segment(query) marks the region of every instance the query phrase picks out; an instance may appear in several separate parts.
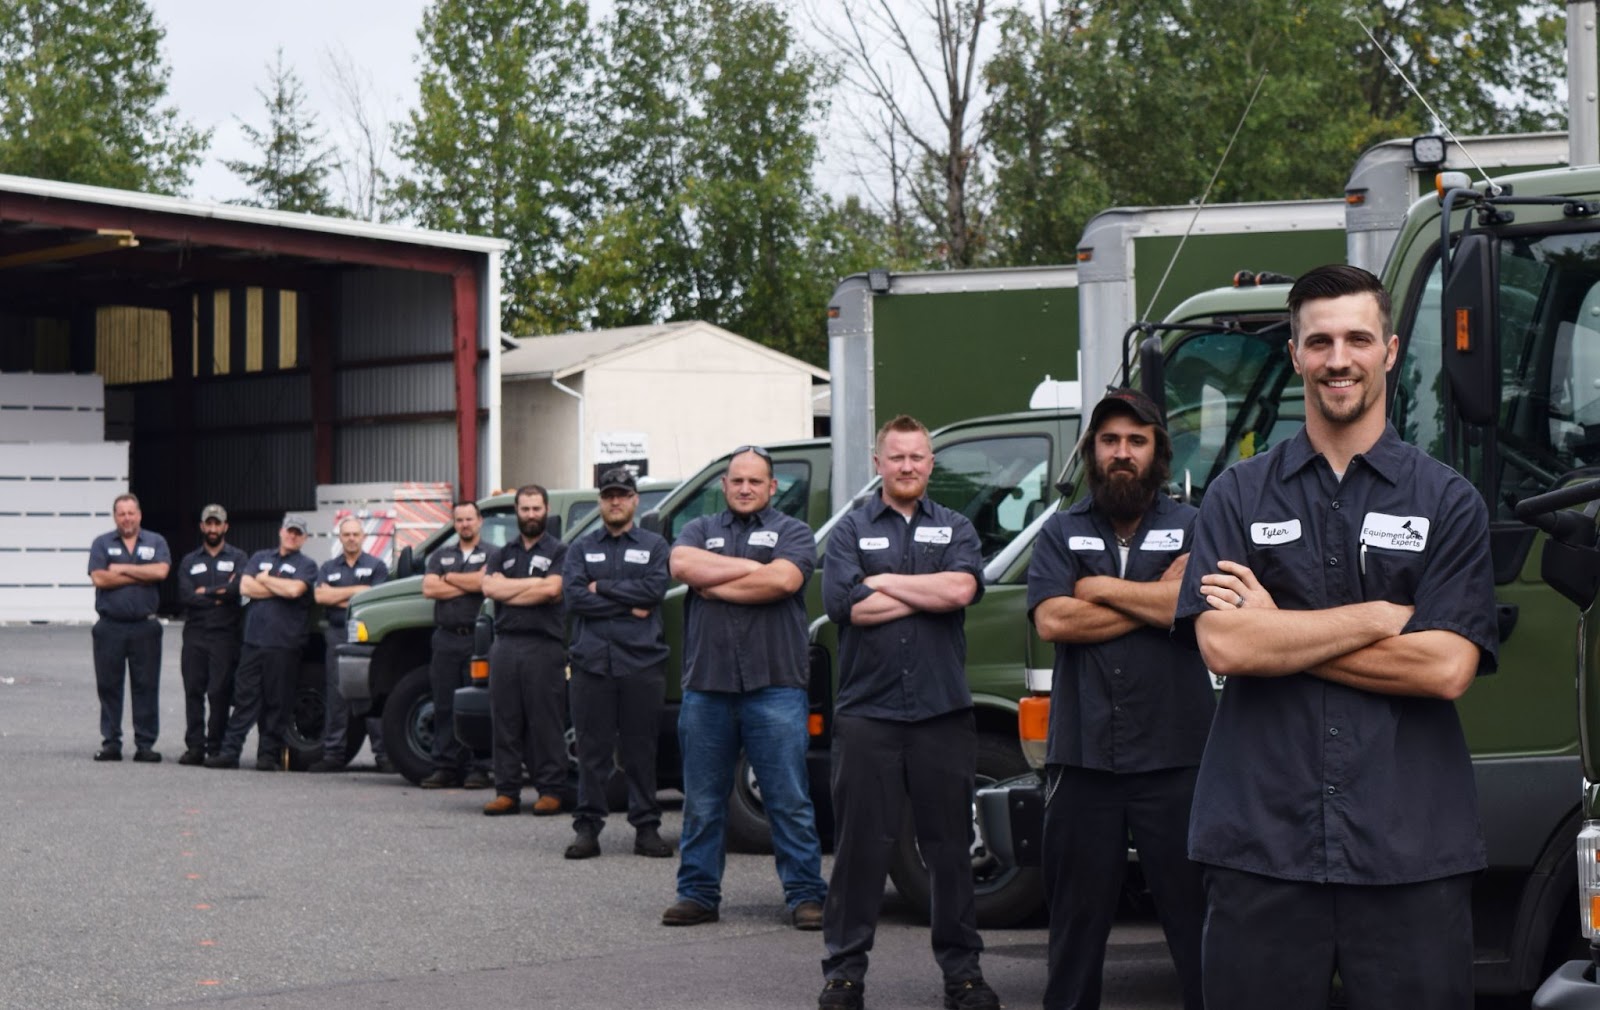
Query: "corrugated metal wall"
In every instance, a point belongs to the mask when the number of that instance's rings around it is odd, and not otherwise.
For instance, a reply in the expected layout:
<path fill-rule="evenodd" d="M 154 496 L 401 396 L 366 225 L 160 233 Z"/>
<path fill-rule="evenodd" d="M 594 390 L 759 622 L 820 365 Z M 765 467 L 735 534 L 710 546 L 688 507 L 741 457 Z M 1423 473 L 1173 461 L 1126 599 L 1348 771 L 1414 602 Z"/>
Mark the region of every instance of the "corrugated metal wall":
<path fill-rule="evenodd" d="M 454 487 L 457 478 L 456 463 L 455 424 L 453 420 L 388 425 L 346 426 L 337 429 L 335 449 L 340 483 L 417 481 L 447 483 Z"/>
<path fill-rule="evenodd" d="M 450 352 L 453 315 L 451 279 L 447 276 L 404 271 L 374 269 L 349 272 L 341 282 L 342 308 L 340 323 L 341 339 L 336 361 L 355 361 Z"/>

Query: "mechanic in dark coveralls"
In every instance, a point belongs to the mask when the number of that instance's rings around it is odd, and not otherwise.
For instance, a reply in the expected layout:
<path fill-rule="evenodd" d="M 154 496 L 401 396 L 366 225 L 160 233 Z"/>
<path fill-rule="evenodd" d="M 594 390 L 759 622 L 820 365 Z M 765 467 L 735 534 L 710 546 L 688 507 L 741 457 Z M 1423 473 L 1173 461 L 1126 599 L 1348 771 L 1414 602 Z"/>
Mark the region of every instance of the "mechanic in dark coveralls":
<path fill-rule="evenodd" d="M 93 628 L 93 654 L 100 705 L 102 745 L 94 761 L 121 761 L 124 669 L 131 689 L 136 762 L 160 762 L 161 756 L 154 748 L 159 732 L 159 687 L 162 629 L 154 614 L 159 604 L 159 583 L 168 576 L 171 560 L 168 546 L 162 535 L 142 529 L 142 512 L 137 497 L 127 493 L 113 499 L 114 530 L 94 539 L 89 550 L 88 573 L 95 588 L 95 606 L 99 618 Z"/>
<path fill-rule="evenodd" d="M 240 651 L 241 613 L 240 584 L 248 558 L 244 551 L 226 542 L 228 526 L 227 511 L 219 504 L 209 504 L 202 510 L 200 525 L 202 543 L 179 562 L 179 603 L 184 612 L 181 663 L 186 715 L 185 750 L 178 763 L 186 765 L 201 765 L 206 757 L 220 752 L 231 704 L 233 675 Z"/>

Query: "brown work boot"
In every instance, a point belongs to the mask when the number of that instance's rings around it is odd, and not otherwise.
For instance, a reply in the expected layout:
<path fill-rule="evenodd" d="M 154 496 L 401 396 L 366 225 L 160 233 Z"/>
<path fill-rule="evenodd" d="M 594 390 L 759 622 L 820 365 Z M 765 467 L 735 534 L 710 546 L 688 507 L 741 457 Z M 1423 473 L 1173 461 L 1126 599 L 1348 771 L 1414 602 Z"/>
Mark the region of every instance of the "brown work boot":
<path fill-rule="evenodd" d="M 822 929 L 823 923 L 823 908 L 820 903 L 813 901 L 804 901 L 797 905 L 791 912 L 791 920 L 794 928 L 803 931 L 814 931 Z"/>
<path fill-rule="evenodd" d="M 666 909 L 662 917 L 662 925 L 667 926 L 686 926 L 718 921 L 719 915 L 717 908 L 709 908 L 687 899 L 681 899 Z"/>
<path fill-rule="evenodd" d="M 548 816 L 558 814 L 561 810 L 562 805 L 560 800 L 557 796 L 547 794 L 541 795 L 531 808 L 531 813 L 536 816 Z"/>
<path fill-rule="evenodd" d="M 520 813 L 521 804 L 519 797 L 503 795 L 496 796 L 482 807 L 485 816 L 500 816 Z"/>

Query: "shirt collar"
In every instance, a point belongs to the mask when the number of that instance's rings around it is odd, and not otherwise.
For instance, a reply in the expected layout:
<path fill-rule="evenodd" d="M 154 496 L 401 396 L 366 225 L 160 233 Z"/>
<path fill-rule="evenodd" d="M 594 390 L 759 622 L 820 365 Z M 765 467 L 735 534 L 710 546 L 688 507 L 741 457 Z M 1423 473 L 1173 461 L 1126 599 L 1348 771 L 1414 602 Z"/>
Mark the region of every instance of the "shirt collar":
<path fill-rule="evenodd" d="M 1358 460 L 1363 462 L 1379 476 L 1391 484 L 1396 484 L 1405 466 L 1401 451 L 1404 445 L 1392 423 L 1386 421 L 1383 432 L 1377 441 L 1365 452 L 1356 454 L 1352 459 L 1352 466 Z M 1294 475 L 1313 460 L 1323 456 L 1312 447 L 1304 425 L 1283 449 L 1284 457 L 1283 463 L 1285 476 Z"/>
<path fill-rule="evenodd" d="M 888 512 L 894 511 L 897 516 L 904 519 L 905 517 L 892 508 L 884 498 L 881 491 L 869 502 L 869 518 L 875 522 L 879 520 Z M 930 499 L 924 494 L 918 498 L 911 519 L 913 520 L 919 515 L 931 517 L 933 513 Z"/>
<path fill-rule="evenodd" d="M 772 523 L 776 510 L 770 504 L 747 518 L 738 515 L 730 508 L 725 508 L 721 516 L 721 525 L 730 528 L 736 526 L 752 525 L 765 527 Z"/>
<path fill-rule="evenodd" d="M 598 544 L 604 542 L 609 539 L 624 540 L 631 542 L 637 542 L 636 532 L 638 528 L 637 524 L 632 524 L 624 533 L 613 536 L 602 522 L 590 537 L 591 542 Z"/>

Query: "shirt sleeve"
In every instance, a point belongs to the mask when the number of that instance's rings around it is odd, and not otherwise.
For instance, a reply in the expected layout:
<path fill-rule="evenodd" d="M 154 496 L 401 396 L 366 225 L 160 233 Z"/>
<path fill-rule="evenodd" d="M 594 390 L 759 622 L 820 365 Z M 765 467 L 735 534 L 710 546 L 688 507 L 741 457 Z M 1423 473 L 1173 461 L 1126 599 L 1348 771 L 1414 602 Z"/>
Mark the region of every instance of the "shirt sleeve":
<path fill-rule="evenodd" d="M 91 573 L 95 571 L 106 570 L 109 566 L 109 558 L 105 538 L 101 537 L 92 541 L 89 553 L 87 571 Z"/>
<path fill-rule="evenodd" d="M 308 590 L 314 589 L 318 581 L 319 567 L 307 556 L 307 565 L 297 567 L 294 577 L 307 585 Z M 308 592 L 306 598 L 310 600 L 311 596 Z"/>
<path fill-rule="evenodd" d="M 372 586 L 380 585 L 388 581 L 389 575 L 389 570 L 387 565 L 383 560 L 374 558 L 374 562 L 368 584 Z"/>
<path fill-rule="evenodd" d="M 319 567 L 317 573 L 317 585 L 330 585 L 329 577 L 332 573 L 335 567 L 337 559 L 330 559 Z"/>
<path fill-rule="evenodd" d="M 658 540 L 649 547 L 649 560 L 639 571 L 639 576 L 631 578 L 605 579 L 596 580 L 598 591 L 607 598 L 632 607 L 650 608 L 661 604 L 671 583 L 667 560 L 667 549 L 664 541 Z M 633 571 L 625 563 L 622 570 Z"/>
<path fill-rule="evenodd" d="M 485 548 L 482 572 L 486 578 L 491 575 L 506 575 L 501 566 L 503 549 L 498 547 Z M 516 577 L 514 574 L 506 577 Z"/>
<path fill-rule="evenodd" d="M 442 557 L 445 552 L 444 550 L 435 550 L 429 554 L 425 563 L 425 574 L 429 575 L 442 576 L 444 572 L 444 568 L 442 564 Z"/>
<path fill-rule="evenodd" d="M 833 528 L 827 540 L 822 580 L 822 591 L 824 607 L 829 618 L 837 625 L 844 626 L 851 623 L 850 616 L 854 604 L 875 592 L 863 584 L 864 570 L 860 560 L 854 513 L 844 515 Z"/>
<path fill-rule="evenodd" d="M 1059 512 L 1043 526 L 1030 558 L 1027 576 L 1027 611 L 1030 622 L 1037 607 L 1048 599 L 1073 595 L 1079 572 L 1076 556 L 1068 548 L 1067 532 L 1068 512 Z"/>
<path fill-rule="evenodd" d="M 802 588 L 816 568 L 816 545 L 814 535 L 808 526 L 802 521 L 787 517 L 788 521 L 780 525 L 778 541 L 773 550 L 772 561 L 785 560 L 795 565 L 802 573 Z"/>
<path fill-rule="evenodd" d="M 976 604 L 982 597 L 985 591 L 983 571 L 984 565 L 980 540 L 971 521 L 958 513 L 952 518 L 952 539 L 949 550 L 945 553 L 946 571 L 967 573 L 973 576 L 976 583 L 976 591 L 969 605 Z"/>
<path fill-rule="evenodd" d="M 190 570 L 199 559 L 199 551 L 185 557 L 180 564 L 178 575 L 178 588 L 180 605 L 189 606 L 195 595 L 195 585 L 193 576 Z"/>
<path fill-rule="evenodd" d="M 1193 626 L 1195 616 L 1211 608 L 1200 591 L 1202 575 L 1217 573 L 1220 559 L 1245 564 L 1248 557 L 1240 506 L 1237 477 L 1233 470 L 1226 470 L 1212 482 L 1192 527 L 1192 546 L 1179 593 L 1172 630 L 1176 642 L 1197 649 Z"/>
<path fill-rule="evenodd" d="M 562 575 L 566 557 L 569 552 L 569 546 L 564 542 L 556 541 L 550 554 L 551 562 L 546 574 L 558 576 Z"/>
<path fill-rule="evenodd" d="M 672 544 L 672 547 L 688 547 L 704 549 L 706 537 L 704 517 L 697 517 L 688 522 Z"/>
<path fill-rule="evenodd" d="M 1428 555 L 1413 597 L 1415 612 L 1403 631 L 1442 630 L 1453 632 L 1472 642 L 1480 651 L 1479 673 L 1488 673 L 1497 669 L 1498 625 L 1486 506 L 1478 492 L 1461 480 L 1453 480 L 1445 493 L 1437 520 L 1430 527 L 1429 536 L 1439 538 L 1428 546 Z"/>
<path fill-rule="evenodd" d="M 154 563 L 164 563 L 170 565 L 172 561 L 169 546 L 164 537 L 159 534 L 152 534 L 155 550 Z"/>

